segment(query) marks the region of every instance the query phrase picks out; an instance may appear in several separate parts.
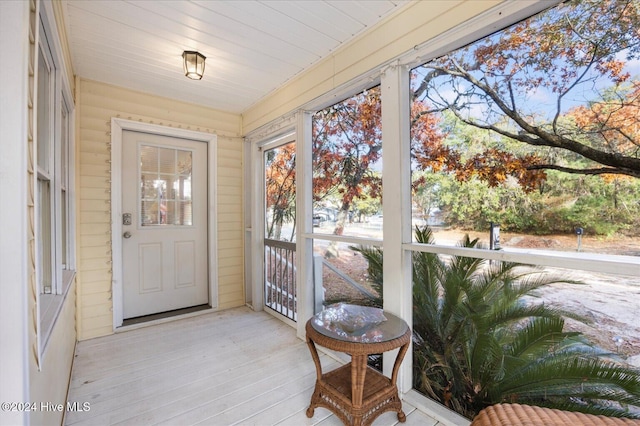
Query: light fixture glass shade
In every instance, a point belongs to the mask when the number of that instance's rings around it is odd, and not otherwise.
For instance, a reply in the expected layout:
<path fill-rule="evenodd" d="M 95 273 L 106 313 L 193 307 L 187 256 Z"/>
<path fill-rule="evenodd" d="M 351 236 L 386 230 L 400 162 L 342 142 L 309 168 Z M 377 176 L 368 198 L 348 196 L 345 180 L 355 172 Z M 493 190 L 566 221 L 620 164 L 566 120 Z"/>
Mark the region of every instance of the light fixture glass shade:
<path fill-rule="evenodd" d="M 183 55 L 183 62 L 185 75 L 190 78 L 198 80 L 202 79 L 204 72 L 205 65 L 205 61 L 206 57 L 198 52 L 194 51 L 184 51 L 182 57 Z"/>

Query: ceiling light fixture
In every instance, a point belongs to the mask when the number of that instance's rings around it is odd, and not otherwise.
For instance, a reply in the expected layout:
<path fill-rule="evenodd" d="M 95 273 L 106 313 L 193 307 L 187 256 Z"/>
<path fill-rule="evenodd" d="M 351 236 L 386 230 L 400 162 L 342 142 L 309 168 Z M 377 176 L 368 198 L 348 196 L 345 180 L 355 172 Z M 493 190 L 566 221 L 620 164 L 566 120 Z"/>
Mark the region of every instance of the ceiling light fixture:
<path fill-rule="evenodd" d="M 189 78 L 196 80 L 202 79 L 204 72 L 205 65 L 205 61 L 206 57 L 200 53 L 196 51 L 184 51 L 182 55 L 185 75 Z"/>

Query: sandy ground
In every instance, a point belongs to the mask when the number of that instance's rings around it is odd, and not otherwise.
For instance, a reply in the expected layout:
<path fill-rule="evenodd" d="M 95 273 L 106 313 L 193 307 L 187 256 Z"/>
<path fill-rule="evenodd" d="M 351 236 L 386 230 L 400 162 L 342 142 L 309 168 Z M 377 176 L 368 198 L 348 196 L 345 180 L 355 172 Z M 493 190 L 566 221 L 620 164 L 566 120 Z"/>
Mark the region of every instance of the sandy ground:
<path fill-rule="evenodd" d="M 568 321 L 566 328 L 581 331 L 601 347 L 617 353 L 629 362 L 640 367 L 640 283 L 638 278 L 571 271 L 569 278 L 583 281 L 584 285 L 559 284 L 548 287 L 541 293 L 544 300 L 585 316 L 591 323 L 583 324 Z M 551 268 L 546 269 L 551 273 L 556 272 L 560 275 L 567 276 L 567 271 L 555 271 Z"/>
<path fill-rule="evenodd" d="M 568 329 L 582 332 L 601 347 L 619 355 L 623 359 L 640 368 L 640 277 L 602 274 L 588 272 L 546 268 L 547 272 L 572 280 L 580 281 L 584 284 L 556 284 L 545 289 L 540 295 L 546 302 L 555 304 L 584 316 L 590 321 L 587 325 L 568 320 L 567 325 Z M 537 248 L 554 250 L 573 251 L 577 250 L 577 236 L 523 236 L 505 233 L 500 233 L 503 247 Z M 583 236 L 581 240 L 581 251 L 588 252 L 640 256 L 640 238 L 607 239 Z M 360 255 L 348 250 L 345 245 L 340 257 L 330 261 L 360 284 L 366 286 L 366 262 Z M 325 268 L 324 283 L 327 298 L 337 297 L 353 300 L 363 300 L 362 295 L 348 286 Z M 457 230 L 437 230 L 434 234 L 437 243 L 446 244 L 456 244 L 466 232 Z M 468 232 L 472 238 L 478 237 L 488 245 L 488 234 Z"/>

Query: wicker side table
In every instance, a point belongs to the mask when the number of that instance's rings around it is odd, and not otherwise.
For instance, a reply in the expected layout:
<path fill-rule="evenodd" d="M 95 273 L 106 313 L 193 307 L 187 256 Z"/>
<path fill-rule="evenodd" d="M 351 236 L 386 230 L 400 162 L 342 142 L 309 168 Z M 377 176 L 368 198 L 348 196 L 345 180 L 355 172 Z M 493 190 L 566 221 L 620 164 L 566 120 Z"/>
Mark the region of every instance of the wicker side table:
<path fill-rule="evenodd" d="M 317 378 L 314 392 L 309 407 L 306 412 L 307 417 L 313 417 L 315 408 L 322 407 L 329 409 L 347 425 L 369 425 L 381 414 L 388 411 L 395 411 L 400 422 L 406 421 L 396 383 L 399 367 L 408 349 L 411 337 L 410 329 L 403 320 L 385 312 L 386 321 L 371 330 L 377 341 L 361 341 L 357 339 L 346 339 L 325 328 L 312 318 L 306 324 L 306 339 L 317 370 Z M 351 355 L 351 362 L 324 374 L 315 344 Z M 368 355 L 381 353 L 400 348 L 393 367 L 391 379 L 367 365 Z"/>

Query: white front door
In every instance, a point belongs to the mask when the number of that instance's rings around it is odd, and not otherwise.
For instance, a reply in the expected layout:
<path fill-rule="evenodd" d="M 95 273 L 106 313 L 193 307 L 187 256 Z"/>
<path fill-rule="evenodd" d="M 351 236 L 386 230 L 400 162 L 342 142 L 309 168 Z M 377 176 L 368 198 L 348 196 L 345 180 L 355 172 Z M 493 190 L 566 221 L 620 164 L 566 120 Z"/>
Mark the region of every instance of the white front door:
<path fill-rule="evenodd" d="M 203 142 L 128 130 L 122 132 L 122 241 L 123 297 L 123 319 L 131 318 L 209 303 L 208 286 L 208 231 L 207 144 Z"/>

